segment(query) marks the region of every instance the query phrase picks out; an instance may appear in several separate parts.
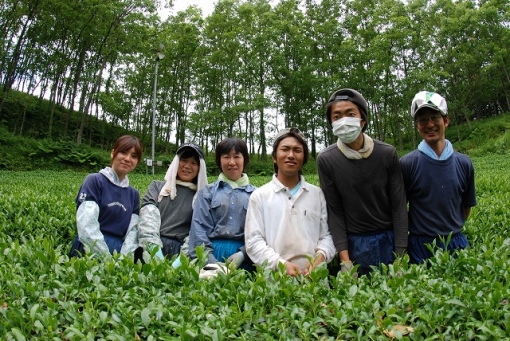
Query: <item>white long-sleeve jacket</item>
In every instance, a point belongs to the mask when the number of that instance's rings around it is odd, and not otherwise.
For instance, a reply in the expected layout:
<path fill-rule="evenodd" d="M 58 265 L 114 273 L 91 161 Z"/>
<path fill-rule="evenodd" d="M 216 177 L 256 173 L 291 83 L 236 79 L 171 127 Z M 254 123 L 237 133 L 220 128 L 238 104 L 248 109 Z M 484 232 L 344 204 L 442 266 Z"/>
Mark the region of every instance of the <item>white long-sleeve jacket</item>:
<path fill-rule="evenodd" d="M 292 196 L 287 188 L 273 175 L 272 181 L 257 189 L 253 192 L 250 198 L 247 212 L 245 228 L 245 240 L 247 253 L 253 262 L 260 266 L 267 260 L 267 266 L 277 271 L 279 263 L 289 261 L 297 265 L 304 271 L 309 262 L 306 256 L 313 257 L 318 253 L 322 253 L 327 262 L 331 261 L 336 251 L 327 225 L 327 210 L 325 198 L 322 191 L 319 187 L 309 184 L 301 175 L 301 187 L 296 195 Z"/>

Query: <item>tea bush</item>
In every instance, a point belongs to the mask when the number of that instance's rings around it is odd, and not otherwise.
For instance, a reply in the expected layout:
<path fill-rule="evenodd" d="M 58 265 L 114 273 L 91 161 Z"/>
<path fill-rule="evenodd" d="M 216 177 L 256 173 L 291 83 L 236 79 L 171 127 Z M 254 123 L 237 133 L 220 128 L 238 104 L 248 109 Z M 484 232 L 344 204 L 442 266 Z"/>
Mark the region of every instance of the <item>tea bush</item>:
<path fill-rule="evenodd" d="M 67 255 L 76 231 L 74 199 L 86 173 L 45 171 L 23 172 L 0 171 L 0 339 L 12 340 L 297 340 L 389 340 L 388 331 L 395 330 L 393 338 L 404 340 L 504 340 L 510 335 L 510 235 L 510 158 L 506 155 L 493 155 L 474 158 L 478 203 L 473 209 L 465 230 L 472 247 L 458 253 L 456 258 L 437 249 L 428 266 L 409 265 L 407 255 L 395 263 L 375 271 L 371 278 L 363 277 L 355 279 L 343 274 L 331 275 L 326 267 L 320 268 L 308 277 L 291 278 L 282 273 L 259 269 L 255 274 L 249 274 L 240 270 L 207 281 L 198 280 L 199 270 L 206 260 L 202 257 L 190 262 L 184 259 L 182 267 L 176 270 L 167 262 L 152 261 L 144 265 L 134 264 L 127 258 L 102 263 L 93 258 L 69 259 Z M 143 195 L 153 176 L 137 173 L 130 175 L 130 181 Z M 270 175 L 251 177 L 252 182 L 259 186 L 270 180 Z M 412 327 L 414 331 L 409 334 L 396 330 L 396 326 Z M 309 181 L 318 185 L 318 176 L 308 175 Z"/>

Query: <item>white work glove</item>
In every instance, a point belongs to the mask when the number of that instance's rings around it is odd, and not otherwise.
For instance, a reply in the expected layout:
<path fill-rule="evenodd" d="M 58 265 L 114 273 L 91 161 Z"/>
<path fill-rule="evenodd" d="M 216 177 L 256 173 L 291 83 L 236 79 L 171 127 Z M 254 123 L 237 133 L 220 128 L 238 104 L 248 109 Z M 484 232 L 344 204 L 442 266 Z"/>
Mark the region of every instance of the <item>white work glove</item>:
<path fill-rule="evenodd" d="M 231 269 L 237 269 L 241 265 L 245 258 L 243 252 L 239 251 L 230 256 L 229 258 L 228 256 L 227 262 L 229 265 Z"/>
<path fill-rule="evenodd" d="M 203 267 L 200 271 L 199 275 L 199 279 L 210 279 L 215 277 L 220 273 L 228 274 L 228 268 L 224 265 L 226 264 L 222 263 L 218 262 L 219 263 L 208 264 Z"/>

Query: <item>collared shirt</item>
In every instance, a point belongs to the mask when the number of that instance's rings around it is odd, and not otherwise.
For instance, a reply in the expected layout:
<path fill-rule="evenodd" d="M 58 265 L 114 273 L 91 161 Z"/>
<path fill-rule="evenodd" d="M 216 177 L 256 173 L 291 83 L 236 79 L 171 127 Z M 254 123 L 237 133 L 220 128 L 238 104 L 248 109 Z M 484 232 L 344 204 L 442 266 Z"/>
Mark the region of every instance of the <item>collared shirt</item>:
<path fill-rule="evenodd" d="M 250 196 L 256 187 L 251 185 L 240 187 L 234 189 L 226 182 L 220 180 L 211 184 L 199 191 L 195 203 L 191 225 L 189 247 L 190 245 L 190 257 L 196 257 L 195 247 L 205 244 L 206 250 L 213 251 L 211 239 L 225 239 L 244 240 L 245 221 L 248 202 Z M 211 259 L 212 252 L 209 252 L 211 262 L 216 260 Z"/>
<path fill-rule="evenodd" d="M 309 184 L 301 175 L 301 187 L 296 195 L 292 196 L 289 189 L 285 186 L 273 175 L 272 181 L 254 191 L 249 201 L 245 234 L 246 249 L 249 256 L 254 263 L 260 266 L 267 260 L 267 267 L 277 270 L 279 263 L 289 261 L 304 269 L 309 263 L 307 257 L 314 257 L 317 252 L 322 253 L 328 263 L 335 256 L 335 248 L 327 224 L 327 205 L 322 191 L 319 187 Z"/>

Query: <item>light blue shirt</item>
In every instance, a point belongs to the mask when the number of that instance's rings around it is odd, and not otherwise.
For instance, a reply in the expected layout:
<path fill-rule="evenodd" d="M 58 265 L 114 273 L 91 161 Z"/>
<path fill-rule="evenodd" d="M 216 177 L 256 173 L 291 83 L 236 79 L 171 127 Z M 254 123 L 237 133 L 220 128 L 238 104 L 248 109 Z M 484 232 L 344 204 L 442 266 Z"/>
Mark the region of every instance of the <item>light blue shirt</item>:
<path fill-rule="evenodd" d="M 213 249 L 211 240 L 216 239 L 231 239 L 244 241 L 244 231 L 246 214 L 250 195 L 257 188 L 252 185 L 245 186 L 234 189 L 227 183 L 220 180 L 200 190 L 197 196 L 195 203 L 191 225 L 189 245 L 190 247 L 190 256 L 195 259 L 196 255 L 195 248 L 203 244 L 209 252 L 209 262 L 215 262 L 217 261 L 212 254 Z M 242 251 L 245 253 L 243 245 Z"/>

